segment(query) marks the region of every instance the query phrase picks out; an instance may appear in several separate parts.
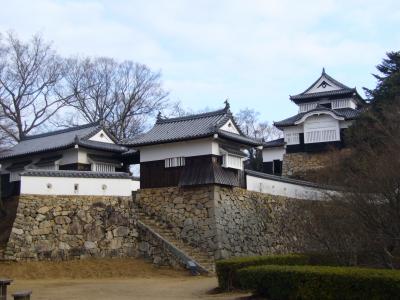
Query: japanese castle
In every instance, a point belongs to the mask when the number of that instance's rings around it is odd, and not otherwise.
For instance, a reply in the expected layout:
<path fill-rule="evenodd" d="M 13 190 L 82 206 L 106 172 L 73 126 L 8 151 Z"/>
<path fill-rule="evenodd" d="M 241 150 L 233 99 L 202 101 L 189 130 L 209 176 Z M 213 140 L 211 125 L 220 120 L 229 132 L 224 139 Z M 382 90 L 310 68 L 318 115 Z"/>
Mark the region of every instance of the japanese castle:
<path fill-rule="evenodd" d="M 331 147 L 344 148 L 344 132 L 359 115 L 365 105 L 365 101 L 359 94 L 355 88 L 351 88 L 336 80 L 327 74 L 324 68 L 319 78 L 308 88 L 303 92 L 297 95 L 290 96 L 290 100 L 298 106 L 298 114 L 274 123 L 277 128 L 283 131 L 284 138 L 264 143 L 263 157 L 264 171 L 268 173 L 280 175 L 282 171 L 282 163 L 284 163 L 284 155 L 294 153 L 313 153 L 325 151 Z"/>

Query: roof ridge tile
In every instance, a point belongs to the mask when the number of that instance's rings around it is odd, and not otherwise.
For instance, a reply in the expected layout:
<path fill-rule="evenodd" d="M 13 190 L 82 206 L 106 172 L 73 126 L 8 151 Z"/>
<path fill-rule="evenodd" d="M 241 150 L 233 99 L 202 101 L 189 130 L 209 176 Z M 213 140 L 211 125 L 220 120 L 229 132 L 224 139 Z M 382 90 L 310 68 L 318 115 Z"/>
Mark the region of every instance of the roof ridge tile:
<path fill-rule="evenodd" d="M 100 122 L 98 120 L 97 122 L 87 123 L 89 124 L 80 125 L 63 129 L 58 130 L 34 135 L 28 135 L 21 138 L 21 141 L 30 140 L 34 139 L 39 138 L 56 135 L 65 133 L 75 131 L 92 127 L 99 127 Z"/>
<path fill-rule="evenodd" d="M 232 115 L 231 113 L 224 108 L 219 110 L 213 111 L 197 114 L 193 114 L 186 116 L 170 118 L 161 118 L 157 119 L 156 124 L 170 123 L 196 119 L 209 117 L 214 116 L 227 114 L 228 115 Z"/>

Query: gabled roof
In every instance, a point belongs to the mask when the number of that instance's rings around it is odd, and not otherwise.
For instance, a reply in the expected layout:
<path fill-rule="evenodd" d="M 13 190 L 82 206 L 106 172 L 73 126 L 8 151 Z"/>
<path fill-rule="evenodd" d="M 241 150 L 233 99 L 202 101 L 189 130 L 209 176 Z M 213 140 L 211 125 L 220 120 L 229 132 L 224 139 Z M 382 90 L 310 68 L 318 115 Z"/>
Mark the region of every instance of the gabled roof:
<path fill-rule="evenodd" d="M 96 133 L 104 129 L 99 122 L 97 122 L 88 124 L 41 134 L 28 136 L 23 137 L 19 143 L 10 149 L 0 154 L 0 160 L 11 158 L 21 157 L 27 155 L 59 150 L 67 149 L 78 145 L 87 148 L 121 153 L 127 151 L 127 148 L 114 144 L 88 140 Z"/>
<path fill-rule="evenodd" d="M 277 128 L 291 126 L 297 125 L 295 123 L 301 119 L 304 115 L 312 113 L 323 112 L 328 112 L 332 113 L 337 116 L 342 118 L 345 120 L 352 120 L 358 118 L 361 113 L 362 113 L 362 109 L 356 110 L 358 109 L 347 108 L 335 109 L 331 109 L 323 107 L 318 106 L 318 107 L 312 110 L 305 112 L 303 112 L 283 120 L 276 122 L 274 122 L 274 126 L 279 127 Z"/>
<path fill-rule="evenodd" d="M 145 134 L 129 140 L 123 141 L 125 145 L 135 147 L 182 141 L 208 137 L 210 137 L 216 134 L 225 139 L 232 140 L 244 144 L 253 146 L 260 145 L 258 141 L 246 136 L 240 129 L 236 123 L 229 108 L 229 104 L 227 104 L 225 108 L 220 110 L 199 114 L 175 118 L 164 118 L 158 117 L 156 122 L 153 128 Z M 226 131 L 220 129 L 228 120 L 232 120 L 239 133 L 237 134 Z"/>
<path fill-rule="evenodd" d="M 332 97 L 354 97 L 361 102 L 365 101 L 358 93 L 356 88 L 351 88 L 338 81 L 326 73 L 324 67 L 319 78 L 309 87 L 303 92 L 297 95 L 290 96 L 290 99 L 297 104 L 305 102 L 315 101 L 321 98 Z"/>

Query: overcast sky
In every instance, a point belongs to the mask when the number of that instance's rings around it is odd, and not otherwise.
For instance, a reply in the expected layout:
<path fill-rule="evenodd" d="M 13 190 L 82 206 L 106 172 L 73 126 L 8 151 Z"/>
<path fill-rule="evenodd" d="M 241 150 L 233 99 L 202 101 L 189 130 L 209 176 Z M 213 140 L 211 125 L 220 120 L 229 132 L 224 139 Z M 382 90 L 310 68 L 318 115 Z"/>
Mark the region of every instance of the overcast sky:
<path fill-rule="evenodd" d="M 116 1 L 59 1 L 49 0 L 21 1 L 17 0 L 7 1 L 0 0 L 0 33 L 12 30 L 25 39 L 38 32 L 53 42 L 57 50 L 64 55 L 80 54 L 94 56 L 109 56 L 121 60 L 132 60 L 147 64 L 152 70 L 161 70 L 165 88 L 170 91 L 171 100 L 179 100 L 187 107 L 197 110 L 222 107 L 224 99 L 229 97 L 233 111 L 248 107 L 259 111 L 264 120 L 277 121 L 296 113 L 296 106 L 289 101 L 289 95 L 302 92 L 319 76 L 323 66 L 331 76 L 349 86 L 356 86 L 362 94 L 362 86 L 375 87 L 375 80 L 371 75 L 387 51 L 400 50 L 400 2 L 383 0 L 363 1 L 296 1 L 216 0 Z"/>

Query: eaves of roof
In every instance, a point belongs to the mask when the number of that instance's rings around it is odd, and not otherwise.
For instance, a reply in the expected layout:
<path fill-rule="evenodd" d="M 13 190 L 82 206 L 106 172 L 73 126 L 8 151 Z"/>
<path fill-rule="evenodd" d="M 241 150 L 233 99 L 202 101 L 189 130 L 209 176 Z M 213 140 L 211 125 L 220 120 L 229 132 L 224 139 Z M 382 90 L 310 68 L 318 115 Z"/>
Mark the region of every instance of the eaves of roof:
<path fill-rule="evenodd" d="M 338 95 L 342 96 L 347 95 L 352 95 L 356 92 L 358 95 L 356 88 L 351 88 L 353 89 L 344 89 L 328 91 L 306 94 L 302 94 L 291 96 L 290 95 L 290 100 L 294 101 L 295 103 L 297 100 L 314 99 L 315 99 L 323 97 L 334 96 Z"/>
<path fill-rule="evenodd" d="M 9 155 L 6 153 L 0 156 L 0 162 L 9 159 L 15 159 L 23 157 L 25 157 L 28 155 L 33 155 L 46 153 L 56 151 L 70 149 L 68 148 L 73 148 L 75 145 L 75 143 L 68 143 L 64 145 L 60 145 L 56 147 L 51 147 L 44 149 L 32 151 L 25 152 L 20 154 L 14 155 L 12 153 Z"/>
<path fill-rule="evenodd" d="M 263 148 L 270 148 L 283 147 L 284 145 L 284 138 L 280 138 L 275 140 L 264 142 L 263 144 Z"/>
<path fill-rule="evenodd" d="M 23 176 L 50 177 L 67 177 L 90 178 L 98 178 L 119 179 L 135 179 L 129 173 L 121 172 L 105 172 L 83 171 L 57 170 L 44 170 L 30 169 L 25 171 L 21 172 L 22 177 Z"/>
<path fill-rule="evenodd" d="M 118 153 L 123 153 L 129 150 L 128 149 L 128 148 L 116 144 L 106 143 L 95 141 L 87 140 L 77 139 L 76 143 L 77 145 L 82 147 L 91 149 L 108 151 Z"/>
<path fill-rule="evenodd" d="M 262 144 L 262 142 L 260 141 L 249 137 L 236 134 L 222 130 L 218 130 L 218 136 L 223 138 L 229 140 L 247 145 L 252 146 L 261 146 Z"/>
<path fill-rule="evenodd" d="M 274 122 L 274 126 L 275 126 L 279 128 L 281 127 L 294 126 L 297 121 L 301 119 L 304 115 L 315 112 L 316 113 L 320 111 L 322 112 L 327 111 L 325 112 L 330 112 L 336 115 L 336 116 L 344 118 L 344 120 L 353 120 L 357 118 L 361 114 L 361 110 L 351 109 L 352 108 L 332 109 L 318 107 L 314 109 L 306 112 L 303 112 L 283 120 L 276 122 Z"/>
<path fill-rule="evenodd" d="M 187 141 L 190 140 L 204 138 L 211 137 L 215 134 L 212 132 L 210 133 L 197 135 L 193 135 L 187 136 L 183 138 L 178 137 L 176 138 L 166 139 L 158 141 L 159 140 L 147 141 L 142 142 L 140 141 L 136 142 L 133 140 L 128 141 L 123 143 L 123 145 L 131 147 L 140 147 L 153 145 L 170 143 L 175 142 Z"/>

